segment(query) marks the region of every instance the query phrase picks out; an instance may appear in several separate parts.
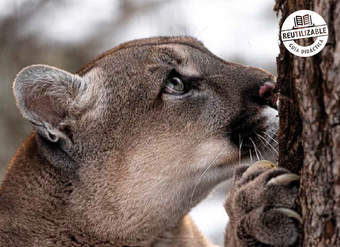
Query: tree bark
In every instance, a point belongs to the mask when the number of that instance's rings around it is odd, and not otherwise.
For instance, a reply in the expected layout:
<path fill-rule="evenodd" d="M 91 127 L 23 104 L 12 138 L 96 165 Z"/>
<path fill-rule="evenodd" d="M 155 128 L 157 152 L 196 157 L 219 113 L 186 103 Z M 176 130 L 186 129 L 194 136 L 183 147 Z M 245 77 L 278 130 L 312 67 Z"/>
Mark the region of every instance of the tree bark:
<path fill-rule="evenodd" d="M 281 14 L 280 27 L 283 22 L 292 12 L 303 9 L 315 11 L 323 17 L 328 25 L 329 35 L 327 44 L 321 52 L 314 56 L 306 58 L 295 56 L 289 53 L 281 42 L 280 47 L 280 54 L 277 59 L 278 71 L 278 86 L 280 101 L 279 112 L 280 118 L 279 141 L 279 165 L 301 174 L 300 185 L 300 194 L 299 198 L 303 220 L 303 235 L 300 246 L 340 246 L 340 1 L 336 0 L 277 0 L 274 9 Z"/>

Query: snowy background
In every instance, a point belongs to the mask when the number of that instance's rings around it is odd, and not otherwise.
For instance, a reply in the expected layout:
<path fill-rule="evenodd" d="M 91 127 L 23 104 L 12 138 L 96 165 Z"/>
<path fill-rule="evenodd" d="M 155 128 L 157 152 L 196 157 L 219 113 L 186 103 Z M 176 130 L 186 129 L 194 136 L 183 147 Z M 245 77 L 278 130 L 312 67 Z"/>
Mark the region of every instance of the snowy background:
<path fill-rule="evenodd" d="M 162 35 L 190 35 L 199 39 L 215 54 L 227 60 L 264 68 L 275 73 L 276 57 L 278 53 L 278 19 L 272 10 L 274 4 L 274 0 L 181 0 L 166 1 L 156 0 L 66 0 L 0 0 L 0 7 L 0 176 L 0 181 L 11 158 L 17 148 L 31 131 L 30 125 L 23 120 L 16 109 L 11 90 L 11 84 L 16 74 L 22 67 L 36 63 L 42 63 L 51 65 L 73 72 L 104 51 L 122 42 L 138 38 Z M 227 220 L 227 216 L 223 208 L 227 187 L 224 183 L 216 189 L 208 198 L 192 211 L 192 216 L 203 232 L 214 243 L 222 245 L 223 241 L 223 234 Z"/>

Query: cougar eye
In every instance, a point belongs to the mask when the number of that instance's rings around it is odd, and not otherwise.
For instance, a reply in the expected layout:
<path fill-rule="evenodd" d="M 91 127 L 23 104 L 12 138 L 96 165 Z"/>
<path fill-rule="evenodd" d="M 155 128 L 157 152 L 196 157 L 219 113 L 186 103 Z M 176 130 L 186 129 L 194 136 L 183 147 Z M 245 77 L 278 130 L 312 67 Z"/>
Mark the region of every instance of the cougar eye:
<path fill-rule="evenodd" d="M 173 76 L 167 79 L 164 91 L 169 94 L 174 94 L 179 95 L 184 93 L 185 91 L 185 86 L 183 82 L 180 78 L 176 76 Z"/>

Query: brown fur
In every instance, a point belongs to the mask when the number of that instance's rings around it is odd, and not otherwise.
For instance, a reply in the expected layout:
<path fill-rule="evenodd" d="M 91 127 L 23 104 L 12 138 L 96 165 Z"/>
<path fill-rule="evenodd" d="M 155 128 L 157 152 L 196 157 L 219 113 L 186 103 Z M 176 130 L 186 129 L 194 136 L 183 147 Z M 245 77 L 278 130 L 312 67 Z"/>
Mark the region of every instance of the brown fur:
<path fill-rule="evenodd" d="M 104 53 L 75 74 L 44 65 L 29 66 L 18 74 L 14 84 L 14 92 L 19 110 L 33 125 L 35 130 L 13 158 L 0 192 L 0 246 L 207 246 L 211 245 L 201 235 L 187 215 L 191 208 L 204 199 L 215 185 L 232 176 L 232 166 L 239 158 L 240 150 L 242 156 L 249 156 L 253 138 L 261 151 L 266 148 L 256 136 L 266 130 L 276 131 L 277 125 L 273 111 L 266 106 L 266 99 L 258 93 L 263 83 L 275 80 L 272 75 L 262 70 L 224 61 L 212 54 L 198 41 L 189 37 L 161 37 L 129 42 Z M 180 77 L 189 89 L 181 96 L 163 92 L 172 77 Z M 238 150 L 241 137 L 244 149 Z"/>

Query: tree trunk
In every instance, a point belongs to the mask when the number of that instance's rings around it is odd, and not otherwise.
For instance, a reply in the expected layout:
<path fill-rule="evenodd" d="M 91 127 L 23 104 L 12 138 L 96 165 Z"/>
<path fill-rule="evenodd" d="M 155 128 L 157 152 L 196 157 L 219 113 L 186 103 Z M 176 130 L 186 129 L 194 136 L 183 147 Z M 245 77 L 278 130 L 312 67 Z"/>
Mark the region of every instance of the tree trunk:
<path fill-rule="evenodd" d="M 303 236 L 300 246 L 340 246 L 340 0 L 277 0 L 274 9 L 282 15 L 280 27 L 289 14 L 295 11 L 305 9 L 314 11 L 321 15 L 327 23 L 329 32 L 328 41 L 324 49 L 315 56 L 305 58 L 292 55 L 280 42 L 280 54 L 277 59 L 278 71 L 278 86 L 280 101 L 279 113 L 280 117 L 279 142 L 279 165 L 301 174 L 300 185 L 300 195 L 301 211 L 303 218 Z"/>

